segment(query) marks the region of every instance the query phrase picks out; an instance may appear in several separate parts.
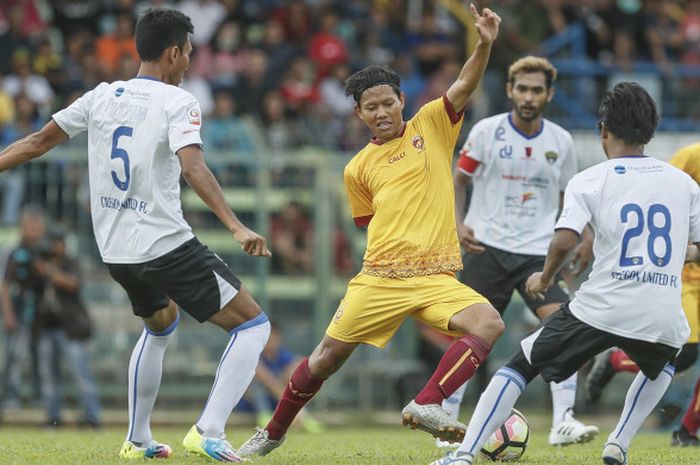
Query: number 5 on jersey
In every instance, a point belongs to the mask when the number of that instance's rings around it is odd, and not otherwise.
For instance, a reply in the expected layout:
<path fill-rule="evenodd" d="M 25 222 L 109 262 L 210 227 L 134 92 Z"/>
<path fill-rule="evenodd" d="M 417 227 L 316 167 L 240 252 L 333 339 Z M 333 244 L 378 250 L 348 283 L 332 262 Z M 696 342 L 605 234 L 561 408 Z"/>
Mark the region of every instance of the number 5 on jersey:
<path fill-rule="evenodd" d="M 133 127 L 121 126 L 116 128 L 113 134 L 112 141 L 111 159 L 120 158 L 124 165 L 124 180 L 119 179 L 118 175 L 113 169 L 111 172 L 112 179 L 114 183 L 120 190 L 125 191 L 128 189 L 130 181 L 130 164 L 128 152 L 123 149 L 118 147 L 120 137 L 131 137 L 133 133 Z"/>

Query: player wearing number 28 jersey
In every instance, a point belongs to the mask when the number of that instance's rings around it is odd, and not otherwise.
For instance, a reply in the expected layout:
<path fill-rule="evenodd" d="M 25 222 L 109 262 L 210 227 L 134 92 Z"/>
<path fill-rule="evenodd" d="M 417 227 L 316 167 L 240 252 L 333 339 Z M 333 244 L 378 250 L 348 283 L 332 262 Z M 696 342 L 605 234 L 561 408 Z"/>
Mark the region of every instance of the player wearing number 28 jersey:
<path fill-rule="evenodd" d="M 605 94 L 600 107 L 601 141 L 608 160 L 577 174 L 569 183 L 565 192 L 564 207 L 557 223 L 542 271 L 532 274 L 526 282 L 526 291 L 534 298 L 542 298 L 584 228 L 590 225 L 594 232 L 594 263 L 589 277 L 570 302 L 545 320 L 536 331 L 521 341 L 520 349 L 506 366 L 497 371 L 478 402 L 460 448 L 447 460 L 438 460 L 431 465 L 471 465 L 482 445 L 510 414 L 513 406 L 528 383 L 539 374 L 546 381 L 559 381 L 568 377 L 593 356 L 613 346 L 621 347 L 640 368 L 627 394 L 624 408 L 618 424 L 608 438 L 601 457 L 604 465 L 626 465 L 630 441 L 664 394 L 673 377 L 676 355 L 691 334 L 681 306 L 681 273 L 688 252 L 697 260 L 697 247 L 687 248 L 688 242 L 700 243 L 700 188 L 687 174 L 671 165 L 643 155 L 643 148 L 653 135 L 658 118 L 655 104 L 647 92 L 635 83 L 621 83 Z"/>

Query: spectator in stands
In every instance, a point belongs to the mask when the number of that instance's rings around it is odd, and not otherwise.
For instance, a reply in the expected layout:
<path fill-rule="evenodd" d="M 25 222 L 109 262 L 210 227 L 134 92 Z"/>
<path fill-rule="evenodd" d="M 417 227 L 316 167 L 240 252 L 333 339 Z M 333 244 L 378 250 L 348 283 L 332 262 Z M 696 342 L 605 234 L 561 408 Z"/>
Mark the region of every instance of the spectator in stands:
<path fill-rule="evenodd" d="M 677 60 L 679 51 L 682 44 L 682 36 L 680 30 L 679 23 L 673 15 L 674 2 L 667 0 L 651 1 L 647 0 L 644 5 L 645 21 L 645 29 L 646 41 L 650 47 L 649 53 L 652 59 L 667 76 L 671 77 L 672 71 L 672 62 Z"/>
<path fill-rule="evenodd" d="M 61 70 L 63 66 L 61 55 L 54 50 L 51 41 L 45 38 L 40 41 L 34 54 L 32 67 L 34 72 L 47 78 L 53 89 L 57 89 L 61 83 Z"/>
<path fill-rule="evenodd" d="M 261 47 L 267 57 L 267 75 L 270 79 L 272 84 L 278 84 L 289 62 L 299 53 L 301 49 L 293 44 L 286 41 L 282 24 L 278 20 L 270 19 L 265 23 Z"/>
<path fill-rule="evenodd" d="M 60 228 L 56 227 L 49 231 L 45 249 L 36 260 L 36 270 L 45 283 L 44 289 L 39 309 L 38 318 L 40 331 L 38 348 L 39 364 L 44 402 L 47 413 L 47 426 L 58 427 L 63 425 L 61 414 L 63 382 L 61 376 L 63 361 L 75 382 L 85 415 L 84 424 L 90 427 L 100 427 L 101 411 L 97 389 L 90 367 L 87 346 L 91 333 L 91 322 L 86 308 L 80 296 L 81 281 L 77 263 L 66 254 L 65 232 Z"/>
<path fill-rule="evenodd" d="M 24 93 L 37 107 L 41 116 L 46 117 L 50 111 L 54 95 L 53 91 L 46 78 L 43 76 L 33 73 L 31 67 L 31 56 L 28 50 L 23 49 L 14 53 L 12 60 L 13 73 L 4 77 L 3 84 L 3 88 L 11 97 L 15 98 Z"/>
<path fill-rule="evenodd" d="M 273 12 L 272 19 L 279 22 L 283 28 L 286 41 L 299 46 L 304 46 L 311 35 L 311 14 L 309 6 L 302 0 L 291 0 Z"/>
<path fill-rule="evenodd" d="M 349 58 L 347 47 L 343 40 L 337 34 L 336 29 L 338 25 L 339 17 L 334 7 L 330 5 L 326 5 L 320 10 L 319 27 L 319 31 L 312 37 L 309 45 L 307 54 L 316 66 L 317 77 L 322 79 L 328 75 L 333 67 L 347 62 Z"/>
<path fill-rule="evenodd" d="M 300 141 L 295 131 L 293 123 L 288 119 L 286 105 L 284 100 L 278 91 L 269 91 L 264 95 L 262 103 L 262 112 L 261 116 L 262 128 L 269 148 L 274 152 L 279 152 L 287 150 L 292 150 L 300 146 Z"/>
<path fill-rule="evenodd" d="M 182 0 L 175 8 L 191 18 L 194 28 L 194 32 L 191 36 L 191 42 L 195 48 L 206 45 L 212 38 L 221 21 L 225 18 L 226 10 L 222 4 L 216 0 Z"/>
<path fill-rule="evenodd" d="M 246 67 L 248 63 L 248 55 L 247 50 L 243 45 L 241 25 L 233 20 L 226 20 L 219 27 L 209 44 L 202 46 L 196 54 L 196 60 L 193 64 L 194 71 L 206 79 L 214 86 L 230 86 L 235 83 L 239 75 Z"/>
<path fill-rule="evenodd" d="M 309 107 L 316 104 L 320 101 L 320 97 L 316 83 L 314 67 L 311 61 L 306 56 L 297 56 L 292 60 L 286 72 L 280 88 L 280 93 L 283 98 L 287 108 L 290 112 L 297 116 L 307 111 Z"/>
<path fill-rule="evenodd" d="M 283 207 L 279 214 L 273 216 L 271 227 L 271 242 L 275 252 L 273 256 L 273 272 L 291 275 L 303 275 L 312 273 L 314 262 L 313 233 L 313 225 L 309 216 L 301 204 L 295 201 L 291 201 Z"/>
<path fill-rule="evenodd" d="M 254 143 L 245 125 L 239 118 L 235 116 L 236 103 L 229 90 L 224 88 L 217 91 L 214 95 L 214 99 L 215 105 L 213 113 L 202 129 L 202 136 L 204 144 L 207 148 L 218 151 L 227 152 L 234 152 L 240 155 L 247 155 L 252 159 L 255 149 Z"/>
<path fill-rule="evenodd" d="M 457 50 L 448 34 L 442 31 L 437 27 L 435 15 L 434 11 L 426 11 L 423 15 L 415 30 L 411 31 L 406 37 L 407 45 L 417 60 L 418 68 L 423 76 L 428 76 L 433 72 L 438 69 L 442 62 L 448 58 L 455 56 Z"/>
<path fill-rule="evenodd" d="M 133 35 L 134 33 L 135 21 L 130 12 L 124 11 L 117 15 L 116 20 L 116 27 L 113 33 L 108 34 L 101 37 L 96 41 L 96 51 L 98 59 L 103 68 L 106 73 L 111 74 L 118 70 L 122 56 L 127 55 L 132 57 L 134 61 L 138 61 L 138 56 Z"/>
<path fill-rule="evenodd" d="M 276 87 L 272 80 L 280 76 L 274 76 L 273 71 L 267 66 L 270 62 L 268 57 L 264 51 L 260 49 L 252 49 L 248 55 L 248 62 L 247 66 L 237 80 L 233 90 L 233 95 L 238 106 L 237 111 L 238 114 L 246 114 L 255 117 L 260 117 L 262 113 L 263 100 L 265 93 Z"/>
<path fill-rule="evenodd" d="M 25 94 L 20 94 L 15 99 L 16 117 L 14 121 L 0 130 L 0 146 L 5 146 L 18 139 L 28 135 L 41 128 L 41 122 L 36 105 Z M 6 175 L 0 176 L 0 188 L 2 192 L 2 211 L 0 215 L 0 222 L 5 225 L 16 225 L 18 220 L 21 204 L 23 200 L 25 187 L 25 175 L 22 169 L 8 171 Z"/>
<path fill-rule="evenodd" d="M 8 29 L 0 37 L 0 73 L 5 74 L 9 73 L 12 69 L 12 59 L 17 51 L 30 49 L 31 43 L 23 31 L 23 13 L 21 7 L 11 7 L 7 15 L 8 17 Z"/>
<path fill-rule="evenodd" d="M 3 133 L 5 127 L 9 125 L 14 121 L 15 117 L 15 111 L 14 100 L 8 93 L 4 91 L 2 83 L 2 75 L 0 72 L 0 134 Z M 0 138 L 0 145 L 4 144 Z"/>
<path fill-rule="evenodd" d="M 3 371 L 3 387 L 2 408 L 6 410 L 19 408 L 20 404 L 22 374 L 29 360 L 30 347 L 33 343 L 32 337 L 35 330 L 37 307 L 39 300 L 43 293 L 44 281 L 37 272 L 34 261 L 40 249 L 45 233 L 45 215 L 39 207 L 31 205 L 23 209 L 20 225 L 20 242 L 8 255 L 2 287 L 2 312 L 5 335 L 5 355 Z"/>

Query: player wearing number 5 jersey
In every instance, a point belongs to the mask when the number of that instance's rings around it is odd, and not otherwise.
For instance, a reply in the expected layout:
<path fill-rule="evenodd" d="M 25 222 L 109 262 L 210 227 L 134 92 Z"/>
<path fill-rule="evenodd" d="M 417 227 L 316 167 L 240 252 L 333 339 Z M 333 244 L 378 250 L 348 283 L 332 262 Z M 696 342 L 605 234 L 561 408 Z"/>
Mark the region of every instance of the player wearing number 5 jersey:
<path fill-rule="evenodd" d="M 675 357 L 691 333 L 681 306 L 681 276 L 689 241 L 700 244 L 700 188 L 687 174 L 669 164 L 643 155 L 643 147 L 652 138 L 658 119 L 656 107 L 650 96 L 636 83 L 620 83 L 605 95 L 600 106 L 602 146 L 609 160 L 577 174 L 566 187 L 564 206 L 549 247 L 543 271 L 532 274 L 527 280 L 526 291 L 534 298 L 542 298 L 586 225 L 594 230 L 594 261 L 590 275 L 571 301 L 544 321 L 534 333 L 522 340 L 520 350 L 505 367 L 497 371 L 478 403 L 461 446 L 449 459 L 439 460 L 434 465 L 471 465 L 480 447 L 507 418 L 526 384 L 540 374 L 547 381 L 561 382 L 593 356 L 613 346 L 621 347 L 641 369 L 631 385 L 620 420 L 604 446 L 602 460 L 606 465 L 625 465 L 631 439 L 665 392 L 673 377 Z"/>
<path fill-rule="evenodd" d="M 143 62 L 135 79 L 101 84 L 55 115 L 40 131 L 14 143 L 0 154 L 0 171 L 40 156 L 69 137 L 87 130 L 91 210 L 94 229 L 100 253 L 112 276 L 127 292 L 134 314 L 144 319 L 145 327 L 134 349 L 129 366 L 129 429 L 119 456 L 129 459 L 167 457 L 173 452 L 171 448 L 154 440 L 150 428 L 150 417 L 160 383 L 164 353 L 179 320 L 178 305 L 200 322 L 209 321 L 227 331 L 231 337 L 222 357 L 208 401 L 199 419 L 184 438 L 183 445 L 188 450 L 218 461 L 237 462 L 240 458 L 223 436 L 226 420 L 252 380 L 259 355 L 269 336 L 270 326 L 264 313 L 225 263 L 197 240 L 181 212 L 179 180 L 182 174 L 195 191 L 224 224 L 249 255 L 270 256 L 265 239 L 244 226 L 226 204 L 221 188 L 204 162 L 200 134 L 202 121 L 198 102 L 191 94 L 177 87 L 189 65 L 191 46 L 188 35 L 194 31 L 190 19 L 176 10 L 147 10 L 139 20 L 135 34 L 137 50 Z"/>

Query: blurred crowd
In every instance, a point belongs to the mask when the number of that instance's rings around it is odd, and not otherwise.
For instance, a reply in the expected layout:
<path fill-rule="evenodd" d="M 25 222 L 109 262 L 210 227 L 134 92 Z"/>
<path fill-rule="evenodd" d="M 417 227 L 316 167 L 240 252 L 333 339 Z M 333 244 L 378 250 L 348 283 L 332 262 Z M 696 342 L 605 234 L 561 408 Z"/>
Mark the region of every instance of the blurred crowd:
<path fill-rule="evenodd" d="M 390 64 L 401 73 L 409 114 L 424 102 L 440 95 L 459 70 L 465 56 L 465 30 L 437 0 L 61 0 L 4 0 L 0 6 L 0 147 L 34 130 L 54 112 L 103 80 L 131 79 L 139 67 L 132 33 L 139 14 L 149 7 L 175 7 L 191 17 L 195 27 L 192 64 L 184 87 L 200 99 L 206 122 L 202 129 L 208 148 L 249 154 L 262 137 L 269 152 L 292 150 L 309 144 L 350 153 L 365 144 L 365 128 L 353 115 L 353 102 L 343 94 L 343 80 L 353 71 L 371 63 Z M 489 92 L 486 112 L 502 111 L 506 102 L 501 96 L 505 67 L 522 54 L 540 52 L 543 41 L 577 21 L 587 32 L 587 54 L 591 59 L 627 68 L 635 60 L 655 61 L 662 70 L 669 70 L 672 62 L 700 64 L 700 0 L 478 0 L 475 4 L 495 8 L 503 18 L 503 30 L 490 64 L 487 85 L 500 92 Z"/>

